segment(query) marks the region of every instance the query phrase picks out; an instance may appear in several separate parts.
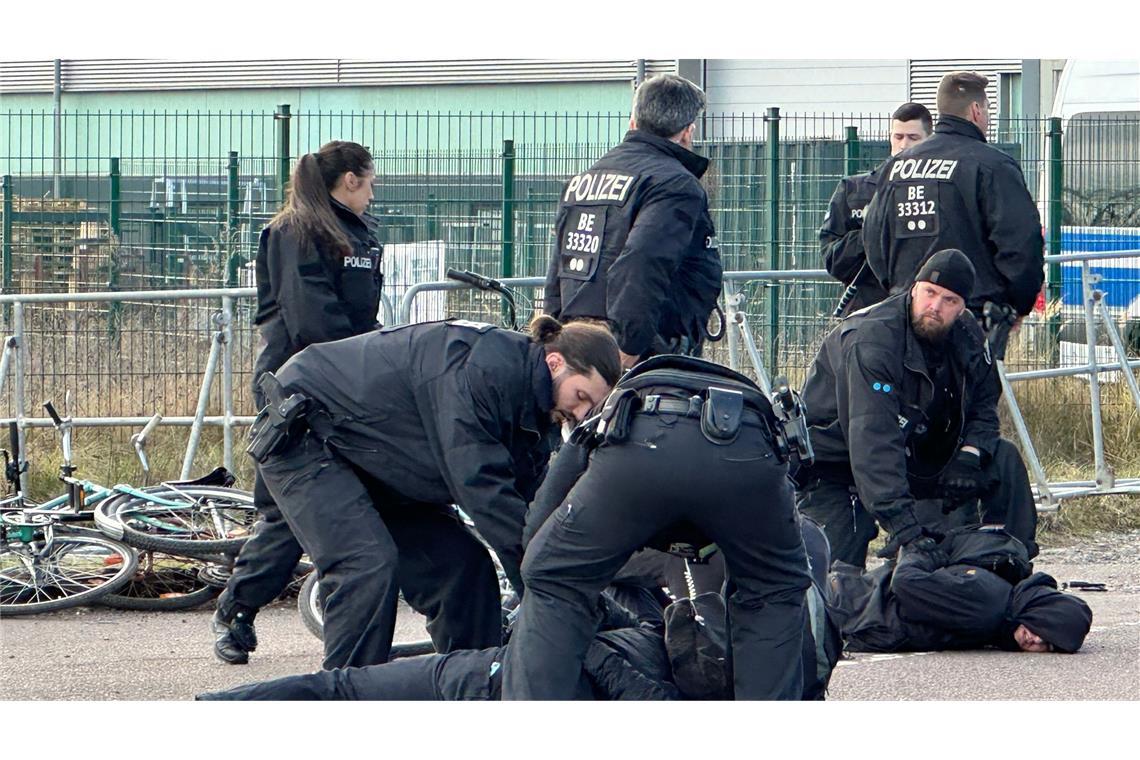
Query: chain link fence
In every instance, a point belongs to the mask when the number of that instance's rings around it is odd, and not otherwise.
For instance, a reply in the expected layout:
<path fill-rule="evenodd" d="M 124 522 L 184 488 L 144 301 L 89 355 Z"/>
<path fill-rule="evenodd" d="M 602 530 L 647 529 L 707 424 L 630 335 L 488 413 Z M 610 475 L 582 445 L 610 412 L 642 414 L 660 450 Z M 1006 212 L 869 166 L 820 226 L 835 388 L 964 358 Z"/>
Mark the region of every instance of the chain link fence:
<path fill-rule="evenodd" d="M 295 158 L 335 138 L 367 145 L 376 159 L 377 185 L 371 213 L 379 219 L 388 298 L 396 304 L 412 283 L 441 280 L 448 266 L 495 276 L 542 276 L 545 272 L 558 196 L 565 178 L 582 170 L 621 140 L 628 127 L 628 114 L 293 113 L 284 105 L 271 113 L 62 113 L 60 156 L 53 155 L 53 115 L 49 112 L 0 112 L 4 292 L 81 292 L 251 285 L 258 232 L 279 206 Z M 821 267 L 817 234 L 838 179 L 874 167 L 889 155 L 889 114 L 784 114 L 770 108 L 762 114 L 705 114 L 699 125 L 697 150 L 712 160 L 706 183 L 726 270 L 803 270 Z M 213 330 L 213 307 L 200 303 L 122 303 L 28 307 L 25 328 L 33 359 L 27 375 L 28 404 L 72 390 L 85 416 L 154 412 L 191 414 Z M 989 139 L 1019 161 L 1041 212 L 1049 252 L 1140 250 L 1140 116 L 1078 117 L 1067 123 L 1040 118 L 995 121 Z M 772 369 L 799 382 L 827 328 L 841 289 L 838 283 L 791 277 L 784 281 L 744 283 L 745 311 Z M 1079 269 L 1053 266 L 1043 308 L 1026 321 L 1010 353 L 1011 372 L 1085 360 Z M 1096 264 L 1115 315 L 1132 351 L 1139 341 L 1140 261 L 1135 255 Z M 464 316 L 498 320 L 502 309 L 494 296 L 449 290 L 417 299 L 413 320 Z M 239 300 L 233 330 L 238 412 L 248 411 L 247 388 L 256 340 L 250 304 Z M 520 322 L 541 308 L 541 289 L 527 289 L 519 303 Z M 1052 386 L 1044 382 L 1027 384 L 1025 397 L 1049 404 Z M 0 403 L 11 414 L 10 385 Z M 0 317 L 9 334 L 10 309 Z"/>

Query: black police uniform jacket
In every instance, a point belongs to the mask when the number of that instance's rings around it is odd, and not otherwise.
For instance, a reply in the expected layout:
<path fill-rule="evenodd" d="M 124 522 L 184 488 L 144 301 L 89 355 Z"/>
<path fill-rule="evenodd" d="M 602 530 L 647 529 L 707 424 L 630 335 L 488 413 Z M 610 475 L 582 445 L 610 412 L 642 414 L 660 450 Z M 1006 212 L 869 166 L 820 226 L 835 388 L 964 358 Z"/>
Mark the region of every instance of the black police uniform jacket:
<path fill-rule="evenodd" d="M 948 414 L 956 420 L 952 430 L 936 433 L 927 427 L 936 391 L 923 352 L 910 325 L 910 294 L 900 294 L 851 315 L 828 334 L 808 373 L 803 392 L 816 459 L 811 472 L 841 482 L 854 483 L 864 505 L 891 534 L 917 524 L 910 478 L 918 473 L 933 478 L 949 462 L 917 462 L 916 449 L 940 448 L 951 458 L 963 444 L 978 447 L 985 463 L 992 456 L 1000 436 L 996 406 L 1000 387 L 977 321 L 965 309 L 947 335 L 943 347 L 955 379 L 958 408 Z"/>
<path fill-rule="evenodd" d="M 290 225 L 273 225 L 262 229 L 256 261 L 258 308 L 254 321 L 261 333 L 261 347 L 255 363 L 254 383 L 264 371 L 275 371 L 290 357 L 308 345 L 345 338 L 375 329 L 383 280 L 381 269 L 382 248 L 373 235 L 374 219 L 367 214 L 362 217 L 330 196 L 330 201 L 341 229 L 353 249 L 329 256 L 311 242 L 302 243 L 298 231 Z"/>
<path fill-rule="evenodd" d="M 543 347 L 521 333 L 457 320 L 400 326 L 306 348 L 287 362 L 276 375 L 285 393 L 302 392 L 322 405 L 329 419 L 328 443 L 341 455 L 407 500 L 437 504 L 457 503 L 472 519 L 479 532 L 495 551 L 513 585 L 520 590 L 521 534 L 527 503 L 533 496 L 549 458 L 553 386 Z"/>
<path fill-rule="evenodd" d="M 958 248 L 968 256 L 976 269 L 976 284 L 967 306 L 978 315 L 986 300 L 1011 305 L 1021 316 L 1031 312 L 1044 280 L 1043 241 L 1040 218 L 1017 161 L 986 143 L 984 135 L 971 123 L 955 116 L 942 116 L 932 137 L 887 160 L 880 169 L 879 185 L 871 204 L 865 209 L 863 237 L 867 260 L 876 277 L 894 294 L 909 289 L 926 258 L 941 249 Z"/>
<path fill-rule="evenodd" d="M 586 171 L 572 178 L 562 190 L 555 229 L 556 235 L 546 281 L 545 312 L 559 319 L 586 318 L 609 319 L 622 352 L 636 356 L 665 352 L 673 340 L 686 337 L 694 346 L 702 342 L 704 326 L 720 291 L 723 272 L 706 193 L 699 180 L 708 167 L 708 160 L 669 140 L 633 129 L 624 140 Z"/>
<path fill-rule="evenodd" d="M 864 209 L 870 202 L 877 187 L 878 169 L 871 172 L 842 178 L 831 197 L 827 214 L 819 233 L 823 261 L 825 270 L 848 287 L 854 282 L 857 287 L 856 293 L 845 309 L 844 316 L 864 307 L 883 300 L 889 295 L 866 265 L 866 257 L 862 237 Z"/>

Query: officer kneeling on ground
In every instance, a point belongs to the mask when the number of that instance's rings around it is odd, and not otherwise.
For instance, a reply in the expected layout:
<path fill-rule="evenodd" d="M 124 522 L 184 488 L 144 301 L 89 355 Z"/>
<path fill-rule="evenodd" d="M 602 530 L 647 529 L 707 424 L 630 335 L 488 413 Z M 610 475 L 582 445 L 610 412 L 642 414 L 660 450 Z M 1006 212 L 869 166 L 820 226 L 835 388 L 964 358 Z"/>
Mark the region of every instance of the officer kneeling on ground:
<path fill-rule="evenodd" d="M 319 572 L 324 615 L 325 669 L 387 662 L 393 633 L 398 588 L 412 607 L 428 616 L 428 630 L 439 652 L 501 644 L 501 607 L 495 567 L 482 544 L 468 531 L 449 505 L 460 505 L 496 553 L 512 585 L 520 592 L 521 535 L 525 511 L 549 458 L 552 421 L 581 418 L 607 394 L 621 372 L 618 348 L 611 334 L 601 325 L 582 323 L 564 326 L 544 315 L 531 323 L 532 336 L 460 320 L 402 326 L 304 349 L 261 383 L 269 402 L 253 425 L 250 451 L 285 518 Z"/>
<path fill-rule="evenodd" d="M 924 265 L 909 293 L 900 294 L 849 316 L 827 336 L 810 370 L 803 390 L 816 462 L 796 472 L 799 510 L 824 525 L 834 558 L 862 568 L 865 564 L 868 543 L 877 535 L 876 520 L 892 538 L 882 555 L 891 557 L 900 545 L 931 546 L 931 537 L 948 526 L 984 523 L 1002 524 L 1036 556 L 1036 511 L 1026 469 L 1014 445 L 1000 438 L 996 405 L 1000 386 L 979 326 L 964 306 L 974 285 L 974 268 L 960 250 L 936 252 Z"/>
<path fill-rule="evenodd" d="M 782 456 L 776 441 L 778 425 L 770 403 L 752 381 L 728 369 L 699 359 L 668 355 L 644 361 L 624 377 L 597 415 L 575 432 L 573 439 L 587 438 L 597 445 L 588 456 L 588 465 L 551 515 L 528 515 L 529 525 L 540 525 L 528 545 L 522 569 L 526 591 L 504 666 L 505 699 L 572 699 L 586 652 L 597 626 L 596 599 L 633 553 L 670 529 L 690 528 L 718 545 L 724 556 L 730 583 L 727 596 L 733 680 L 737 699 L 799 699 L 802 693 L 801 652 L 805 592 L 810 584 L 807 559 Z"/>

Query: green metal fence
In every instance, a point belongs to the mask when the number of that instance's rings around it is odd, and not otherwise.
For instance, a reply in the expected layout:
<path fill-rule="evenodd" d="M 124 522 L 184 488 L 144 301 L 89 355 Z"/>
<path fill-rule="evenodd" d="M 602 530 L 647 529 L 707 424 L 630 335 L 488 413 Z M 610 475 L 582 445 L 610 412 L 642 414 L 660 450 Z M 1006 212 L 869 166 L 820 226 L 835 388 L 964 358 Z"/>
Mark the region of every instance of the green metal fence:
<path fill-rule="evenodd" d="M 250 284 L 250 268 L 259 230 L 281 201 L 294 160 L 331 139 L 354 140 L 369 147 L 376 159 L 378 181 L 372 211 L 381 221 L 388 296 L 394 301 L 414 282 L 439 279 L 448 265 L 492 275 L 541 275 L 545 272 L 558 194 L 563 182 L 621 140 L 629 122 L 626 114 L 295 113 L 285 104 L 272 113 L 62 113 L 62 154 L 53 156 L 53 114 L 44 111 L 0 113 L 0 173 L 3 177 L 3 292 L 122 290 Z M 786 114 L 772 108 L 757 114 L 703 115 L 696 149 L 713 159 L 706 180 L 726 270 L 819 268 L 818 233 L 831 193 L 841 176 L 871 168 L 888 156 L 889 115 Z M 1140 226 L 1140 120 L 1134 116 L 1076 120 L 1067 125 L 1038 117 L 995 124 L 994 143 L 1018 160 L 1041 210 L 1050 253 L 1081 245 L 1110 250 L 1127 248 Z M 828 326 L 839 284 L 794 281 L 745 286 L 748 313 L 777 369 L 799 378 Z M 30 320 L 28 331 L 46 344 L 72 332 L 114 339 L 111 354 L 143 339 L 155 357 L 174 355 L 180 342 L 209 335 L 209 315 L 186 305 L 174 316 L 142 315 L 137 306 L 123 304 Z M 1028 319 L 1011 358 L 1011 369 L 1051 366 L 1059 360 L 1066 326 L 1068 274 L 1050 267 L 1048 312 Z M 44 396 L 87 357 L 72 337 L 59 358 L 35 369 Z M 1135 265 L 1113 272 L 1122 327 L 1129 329 L 1127 296 L 1139 289 Z M 254 341 L 247 308 L 237 315 L 235 366 L 250 367 Z M 424 318 L 474 309 L 480 299 L 448 294 L 424 307 Z M 170 399 L 155 401 L 170 415 L 193 405 L 194 379 Z M 150 374 L 158 380 L 166 371 L 159 362 Z"/>

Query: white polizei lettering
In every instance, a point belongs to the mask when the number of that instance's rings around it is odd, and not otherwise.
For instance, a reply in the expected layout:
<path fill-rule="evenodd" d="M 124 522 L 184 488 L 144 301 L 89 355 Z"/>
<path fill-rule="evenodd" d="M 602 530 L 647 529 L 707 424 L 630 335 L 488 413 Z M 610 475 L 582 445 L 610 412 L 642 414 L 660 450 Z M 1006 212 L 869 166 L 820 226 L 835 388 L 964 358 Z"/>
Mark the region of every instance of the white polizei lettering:
<path fill-rule="evenodd" d="M 611 186 L 618 175 L 610 174 L 603 175 L 600 183 L 599 183 L 597 196 L 602 199 L 606 198 Z"/>
<path fill-rule="evenodd" d="M 582 182 L 576 190 L 575 195 L 575 199 L 580 202 L 587 199 L 591 192 L 594 182 L 594 176 L 588 173 L 581 175 Z"/>
<path fill-rule="evenodd" d="M 373 260 L 367 257 L 348 256 L 344 257 L 342 266 L 345 268 L 360 268 L 373 269 Z"/>
<path fill-rule="evenodd" d="M 572 194 L 576 192 L 576 190 L 582 179 L 581 175 L 572 177 L 567 186 L 564 196 L 563 201 L 568 202 Z"/>
<path fill-rule="evenodd" d="M 616 178 L 609 196 L 613 200 L 623 201 L 631 186 L 632 176 L 628 175 L 618 175 Z"/>
<path fill-rule="evenodd" d="M 916 159 L 912 158 L 900 161 L 893 165 L 890 173 L 889 180 L 902 179 L 935 179 L 950 180 L 959 161 L 954 160 L 940 159 Z"/>

